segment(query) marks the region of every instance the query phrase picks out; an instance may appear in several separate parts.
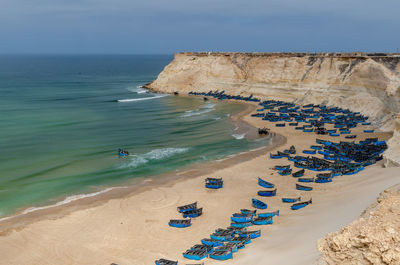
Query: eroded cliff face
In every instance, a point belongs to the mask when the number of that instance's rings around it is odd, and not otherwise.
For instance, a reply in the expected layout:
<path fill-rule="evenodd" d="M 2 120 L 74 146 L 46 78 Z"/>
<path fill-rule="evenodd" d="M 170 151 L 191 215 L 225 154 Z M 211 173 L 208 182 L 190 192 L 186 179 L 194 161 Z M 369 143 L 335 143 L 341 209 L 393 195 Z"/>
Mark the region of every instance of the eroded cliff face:
<path fill-rule="evenodd" d="M 350 265 L 366 264 L 383 265 L 391 265 L 400 264 L 400 197 L 399 186 L 395 186 L 390 189 L 383 192 L 375 203 L 358 219 L 342 229 L 340 231 L 328 234 L 324 239 L 319 240 L 318 244 L 318 248 L 323 255 L 323 259 L 327 265 L 333 264 Z"/>
<path fill-rule="evenodd" d="M 371 117 L 371 122 L 382 130 L 387 131 L 396 129 L 396 119 L 400 121 L 398 114 L 400 110 L 400 56 L 379 54 L 368 55 L 358 54 L 293 54 L 217 53 L 181 53 L 175 55 L 174 59 L 153 82 L 146 86 L 156 92 L 171 93 L 177 91 L 181 93 L 187 93 L 191 91 L 202 92 L 207 92 L 211 90 L 225 90 L 227 94 L 253 95 L 263 99 L 270 98 L 296 102 L 300 104 L 317 103 L 346 108 L 360 112 Z M 388 164 L 400 164 L 400 134 L 395 132 L 390 144 L 390 148 L 385 154 Z"/>

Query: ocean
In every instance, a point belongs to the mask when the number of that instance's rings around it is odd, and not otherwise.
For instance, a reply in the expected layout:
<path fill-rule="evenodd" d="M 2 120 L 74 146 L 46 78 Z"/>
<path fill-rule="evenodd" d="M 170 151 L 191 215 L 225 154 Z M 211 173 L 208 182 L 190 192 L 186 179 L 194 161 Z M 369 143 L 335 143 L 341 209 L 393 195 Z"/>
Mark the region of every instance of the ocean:
<path fill-rule="evenodd" d="M 123 185 L 135 179 L 156 176 L 198 163 L 225 158 L 233 154 L 266 145 L 266 139 L 248 140 L 241 134 L 237 134 L 229 116 L 243 110 L 243 105 L 212 101 L 204 102 L 201 98 L 154 94 L 144 89 L 142 85 L 153 80 L 173 58 L 169 55 L 14 55 L 0 56 L 0 218 L 14 214 L 24 209 L 30 209 L 58 203 L 71 196 L 106 191 L 110 187 Z M 118 157 L 117 148 L 128 150 L 131 154 L 125 158 Z"/>

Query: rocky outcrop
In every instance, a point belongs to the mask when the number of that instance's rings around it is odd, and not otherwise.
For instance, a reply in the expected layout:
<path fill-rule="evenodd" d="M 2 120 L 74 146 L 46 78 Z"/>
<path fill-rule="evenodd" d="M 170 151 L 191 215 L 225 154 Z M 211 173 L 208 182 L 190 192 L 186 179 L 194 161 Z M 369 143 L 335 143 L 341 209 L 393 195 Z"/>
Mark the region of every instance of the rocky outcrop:
<path fill-rule="evenodd" d="M 369 116 L 374 125 L 382 130 L 389 131 L 396 129 L 396 118 L 400 110 L 400 56 L 396 54 L 363 54 L 359 53 L 347 54 L 264 53 L 181 53 L 175 55 L 174 59 L 153 82 L 147 85 L 149 89 L 165 93 L 197 91 L 224 90 L 230 94 L 252 95 L 262 98 L 270 98 L 294 101 L 301 104 L 314 103 L 322 103 L 351 109 Z M 387 166 L 400 164 L 399 149 L 400 134 L 395 132 L 390 144 L 390 150 L 385 154 Z"/>
<path fill-rule="evenodd" d="M 342 229 L 338 232 L 330 233 L 323 239 L 319 240 L 318 244 L 318 248 L 323 255 L 323 259 L 326 264 L 356 265 L 361 264 L 388 265 L 400 264 L 400 194 L 398 186 L 382 193 L 375 204 L 374 204 L 357 220 Z"/>

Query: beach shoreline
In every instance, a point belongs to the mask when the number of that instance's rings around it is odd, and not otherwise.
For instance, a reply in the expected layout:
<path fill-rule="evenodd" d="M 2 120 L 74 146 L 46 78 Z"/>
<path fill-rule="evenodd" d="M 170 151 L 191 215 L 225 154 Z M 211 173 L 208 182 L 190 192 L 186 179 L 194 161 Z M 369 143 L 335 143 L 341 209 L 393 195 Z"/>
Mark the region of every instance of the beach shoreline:
<path fill-rule="evenodd" d="M 20 226 L 12 226 L 13 220 L 8 220 L 10 226 L 0 234 L 0 253 L 7 264 L 33 264 L 39 261 L 43 264 L 109 264 L 113 262 L 120 264 L 153 264 L 155 259 L 164 258 L 186 262 L 181 253 L 194 244 L 198 243 L 219 227 L 229 226 L 229 216 L 240 209 L 251 207 L 250 199 L 257 193 L 257 177 L 266 177 L 278 187 L 279 195 L 268 200 L 268 211 L 280 210 L 280 216 L 274 219 L 274 225 L 257 228 L 262 230 L 262 236 L 244 250 L 237 254 L 230 264 L 310 264 L 316 262 L 319 256 L 315 241 L 328 232 L 334 231 L 358 217 L 365 208 L 376 199 L 378 193 L 387 187 L 399 183 L 393 175 L 396 169 L 384 169 L 381 163 L 368 168 L 362 172 L 353 176 L 339 176 L 334 183 L 318 185 L 311 194 L 294 190 L 295 179 L 281 177 L 271 169 L 273 165 L 287 163 L 287 161 L 266 159 L 265 155 L 270 151 L 287 148 L 294 144 L 298 150 L 303 150 L 315 143 L 316 135 L 296 132 L 293 128 L 286 128 L 277 129 L 282 141 L 276 146 L 266 149 L 256 150 L 252 157 L 247 151 L 247 161 L 240 154 L 219 163 L 232 162 L 213 171 L 213 176 L 224 178 L 224 189 L 217 191 L 204 190 L 204 178 L 209 175 L 201 172 L 195 176 L 192 170 L 186 171 L 175 179 L 162 182 L 161 178 L 121 197 L 111 197 L 99 203 L 101 196 L 110 196 L 113 192 L 79 201 L 61 209 L 51 209 L 52 215 L 44 210 L 39 214 L 44 218 L 34 217 L 28 222 L 21 221 Z M 177 230 L 167 226 L 169 219 L 179 218 L 176 212 L 176 206 L 197 201 L 204 211 L 202 216 L 193 221 L 193 226 L 183 230 Z M 313 197 L 313 205 L 299 212 L 294 212 L 280 203 L 281 195 L 290 196 L 302 196 L 303 201 Z M 274 131 L 273 124 L 257 118 L 250 117 L 250 113 L 255 110 L 255 104 L 248 104 L 247 112 L 240 119 L 254 128 L 267 126 Z M 362 134 L 358 128 L 355 133 L 360 135 L 357 140 L 372 137 L 390 138 L 390 134 L 386 133 Z M 219 262 L 207 259 L 206 264 L 218 264 Z M 23 256 L 16 255 L 21 250 L 26 251 Z M 293 256 L 302 256 L 293 263 Z M 346 209 L 341 212 L 341 207 L 347 204 Z M 326 136 L 318 136 L 323 139 L 331 139 Z M 313 172 L 307 172 L 306 176 L 311 176 Z M 52 244 L 51 250 L 45 250 Z M 316 229 L 322 221 L 323 225 Z"/>
<path fill-rule="evenodd" d="M 286 138 L 276 133 L 274 136 L 268 136 L 269 140 L 267 145 L 254 149 L 237 153 L 226 157 L 222 159 L 195 163 L 184 167 L 176 171 L 169 172 L 154 176 L 148 176 L 130 180 L 117 186 L 103 187 L 87 193 L 74 195 L 61 198 L 55 203 L 42 206 L 23 208 L 13 215 L 0 218 L 0 236 L 6 235 L 14 230 L 20 230 L 27 225 L 45 219 L 55 219 L 67 215 L 72 212 L 85 209 L 103 204 L 112 199 L 120 199 L 134 195 L 159 186 L 170 186 L 178 182 L 189 178 L 207 174 L 211 174 L 215 171 L 227 167 L 240 161 L 246 161 L 262 154 L 285 143 Z M 257 107 L 253 104 L 248 104 L 241 102 L 233 102 L 233 104 L 238 104 L 246 106 L 242 111 L 230 116 L 231 124 L 238 127 L 238 132 L 245 134 L 245 138 L 252 139 L 256 139 L 258 136 L 256 129 L 251 123 L 243 118 L 252 113 Z M 208 164 L 207 168 L 203 167 Z"/>

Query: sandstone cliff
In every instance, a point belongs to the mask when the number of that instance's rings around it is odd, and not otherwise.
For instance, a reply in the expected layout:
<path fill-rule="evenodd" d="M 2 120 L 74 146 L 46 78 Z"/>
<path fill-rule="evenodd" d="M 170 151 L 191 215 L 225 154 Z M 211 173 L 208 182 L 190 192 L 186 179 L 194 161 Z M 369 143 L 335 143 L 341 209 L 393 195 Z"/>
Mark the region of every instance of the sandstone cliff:
<path fill-rule="evenodd" d="M 393 265 L 400 264 L 400 198 L 399 185 L 383 192 L 380 196 L 375 204 L 370 207 L 360 218 L 342 229 L 338 232 L 330 233 L 323 239 L 319 240 L 318 245 L 318 249 L 322 252 L 324 261 L 329 265 L 332 264 L 355 265 L 362 264 L 387 265 Z"/>
<path fill-rule="evenodd" d="M 284 54 L 256 53 L 181 53 L 175 55 L 174 59 L 153 82 L 146 86 L 154 91 L 171 93 L 177 91 L 183 93 L 194 91 L 224 90 L 229 94 L 253 95 L 262 98 L 271 98 L 294 101 L 300 104 L 315 103 L 322 103 L 347 108 L 368 115 L 375 126 L 385 131 L 394 130 L 396 126 L 396 119 L 399 120 L 400 102 L 400 55 L 396 54 L 310 54 L 288 53 Z M 396 131 L 390 142 L 390 148 L 385 154 L 387 164 L 400 164 L 400 134 Z"/>

